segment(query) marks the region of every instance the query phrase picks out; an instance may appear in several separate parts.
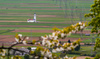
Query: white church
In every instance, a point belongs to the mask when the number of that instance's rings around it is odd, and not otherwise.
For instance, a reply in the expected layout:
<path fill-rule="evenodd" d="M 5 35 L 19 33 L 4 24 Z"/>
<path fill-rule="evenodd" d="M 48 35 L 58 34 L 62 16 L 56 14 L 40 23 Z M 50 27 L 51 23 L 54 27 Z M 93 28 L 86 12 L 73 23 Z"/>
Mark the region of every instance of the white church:
<path fill-rule="evenodd" d="M 27 22 L 37 22 L 36 19 L 36 13 L 34 13 L 34 19 L 27 19 Z"/>

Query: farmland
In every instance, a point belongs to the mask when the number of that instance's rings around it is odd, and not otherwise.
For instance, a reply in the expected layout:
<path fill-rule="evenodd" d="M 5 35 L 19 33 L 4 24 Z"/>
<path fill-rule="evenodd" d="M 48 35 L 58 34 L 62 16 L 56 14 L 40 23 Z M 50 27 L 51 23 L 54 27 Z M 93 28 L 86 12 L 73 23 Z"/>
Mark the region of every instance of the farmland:
<path fill-rule="evenodd" d="M 79 0 L 75 1 L 73 0 L 69 0 L 65 3 L 64 1 L 66 0 L 62 0 L 60 4 L 60 1 L 50 0 L 23 0 L 25 1 L 21 0 L 0 0 L 0 43 L 7 43 L 7 42 L 11 43 L 15 41 L 14 38 L 15 34 L 18 33 L 23 34 L 23 36 L 29 36 L 30 38 L 29 40 L 35 39 L 36 40 L 40 38 L 38 37 L 44 36 L 46 34 L 48 35 L 52 33 L 53 32 L 52 28 L 56 27 L 60 29 L 64 29 L 62 28 L 72 25 L 70 24 L 74 24 L 80 21 L 84 22 L 88 22 L 92 19 L 88 18 L 86 18 L 85 19 L 84 14 L 89 13 L 91 3 L 92 4 L 93 4 L 93 0 Z M 81 37 L 81 32 L 78 32 L 74 34 L 74 33 L 70 36 L 68 36 L 68 37 L 64 39 L 60 39 L 60 41 L 65 42 L 69 41 L 67 40 L 70 39 L 72 41 L 74 41 L 78 39 L 79 38 L 83 38 L 81 39 L 82 43 L 86 43 L 91 42 L 93 41 L 91 40 L 93 35 L 92 35 L 90 31 L 91 29 L 91 27 L 87 27 L 82 33 L 83 33 Z M 40 21 L 37 23 L 27 23 L 27 19 L 33 19 L 33 16 L 35 12 L 37 16 L 37 21 Z M 89 49 L 87 49 L 86 48 L 88 47 L 82 46 L 81 51 L 78 53 L 81 53 L 83 48 L 84 50 L 85 48 L 86 50 L 83 54 L 84 54 L 88 51 L 87 50 L 89 51 L 87 54 L 89 54 L 92 52 L 89 50 L 91 46 L 89 46 Z M 90 36 L 86 36 L 85 34 L 90 34 Z M 96 33 L 95 36 L 96 38 Z M 7 46 L 9 46 L 8 44 Z M 71 56 L 70 54 L 69 56 Z M 78 54 L 77 56 L 79 56 Z"/>
<path fill-rule="evenodd" d="M 56 1 L 58 2 L 51 0 L 33 0 L 35 1 L 31 0 L 8 0 L 10 1 L 6 0 L 1 0 L 0 3 L 0 33 L 1 33 L 0 35 L 10 35 L 14 36 L 17 33 L 21 33 L 25 36 L 31 36 L 38 37 L 42 36 L 46 34 L 51 34 L 53 32 L 52 29 L 52 28 L 57 27 L 61 29 L 65 27 L 70 26 L 72 24 L 74 24 L 80 21 L 84 22 L 86 21 L 90 21 L 90 19 L 88 18 L 84 18 L 84 14 L 89 12 L 90 6 L 92 3 L 93 5 L 93 1 L 88 0 L 88 3 L 87 0 L 86 0 L 68 1 L 65 3 L 64 4 L 64 0 L 60 2 L 61 1 Z M 37 15 L 37 21 L 40 21 L 37 23 L 27 23 L 27 19 L 33 19 L 33 14 L 36 13 Z M 77 39 L 81 37 L 80 34 L 76 34 L 78 35 L 73 35 L 69 37 L 76 38 L 77 38 Z M 83 38 L 91 38 L 89 37 L 83 36 Z M 20 32 L 19 32 L 15 30 L 19 30 Z M 46 33 L 45 30 L 48 30 Z M 89 31 L 88 35 L 91 32 Z M 89 28 L 87 28 L 89 30 L 91 29 Z M 35 30 L 39 30 L 37 31 L 35 32 Z M 40 31 L 40 33 L 36 33 L 38 32 Z M 24 31 L 21 32 L 21 30 L 22 30 Z M 33 33 L 30 32 L 34 31 Z M 10 38 L 13 39 L 14 41 L 14 38 Z M 84 30 L 86 31 L 88 30 Z M 83 35 L 85 35 L 84 33 Z"/>

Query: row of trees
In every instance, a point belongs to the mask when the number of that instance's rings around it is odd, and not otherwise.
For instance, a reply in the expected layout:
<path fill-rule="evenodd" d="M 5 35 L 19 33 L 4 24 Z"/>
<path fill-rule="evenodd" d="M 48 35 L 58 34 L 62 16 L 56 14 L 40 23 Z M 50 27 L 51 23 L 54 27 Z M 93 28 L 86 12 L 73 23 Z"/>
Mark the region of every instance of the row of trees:
<path fill-rule="evenodd" d="M 91 31 L 92 33 L 96 32 L 98 35 L 99 37 L 100 33 L 99 31 L 100 29 L 100 0 L 95 0 L 93 5 L 91 5 L 90 13 L 91 11 L 91 13 L 85 15 L 85 17 L 92 17 L 92 19 L 90 23 L 89 21 L 89 26 L 92 26 L 92 30 Z M 96 43 L 94 49 L 95 50 L 97 49 L 95 48 L 100 48 L 100 38 L 98 38 L 96 39 Z"/>

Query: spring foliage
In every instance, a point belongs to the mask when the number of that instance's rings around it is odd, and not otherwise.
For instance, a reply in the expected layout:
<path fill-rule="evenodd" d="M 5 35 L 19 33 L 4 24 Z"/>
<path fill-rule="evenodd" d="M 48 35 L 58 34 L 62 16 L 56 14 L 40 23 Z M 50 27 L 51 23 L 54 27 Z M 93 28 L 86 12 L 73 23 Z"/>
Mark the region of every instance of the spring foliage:
<path fill-rule="evenodd" d="M 100 34 L 98 30 L 100 30 L 100 0 L 95 0 L 93 5 L 91 5 L 91 7 L 90 12 L 92 13 L 86 14 L 85 13 L 85 17 L 92 17 L 92 20 L 88 23 L 90 24 L 88 25 L 93 27 L 91 31 L 93 34 L 94 32 L 98 33 L 98 37 Z M 98 48 L 100 48 L 100 38 L 98 38 L 97 37 L 96 42 L 94 49 L 95 50 Z M 100 55 L 97 55 L 93 58 L 95 59 L 99 59 L 100 57 Z"/>
<path fill-rule="evenodd" d="M 58 39 L 62 38 L 63 39 L 68 36 L 72 34 L 70 33 L 74 33 L 78 31 L 82 31 L 86 26 L 86 23 L 78 22 L 80 23 L 78 23 L 74 25 L 72 25 L 68 27 L 66 27 L 61 30 L 55 27 L 54 29 L 53 27 L 54 32 L 50 35 L 41 36 L 42 40 L 41 38 L 42 42 L 33 40 L 34 41 L 28 42 L 27 39 L 30 39 L 26 36 L 24 37 L 23 38 L 21 34 L 16 34 L 15 37 L 16 43 L 15 41 L 11 47 L 7 47 L 9 48 L 7 49 L 11 48 L 10 49 L 14 46 L 18 44 L 23 44 L 28 45 L 26 44 L 37 45 L 42 45 L 45 47 L 38 47 L 34 50 L 30 50 L 30 52 L 28 54 L 32 56 L 33 56 L 34 59 L 69 59 L 71 58 L 66 55 L 64 57 L 58 56 L 54 53 L 66 51 L 71 51 L 75 49 L 76 47 L 80 45 L 80 39 L 79 39 L 72 43 L 63 43 L 62 45 Z M 0 49 L 0 53 L 2 54 L 2 58 L 5 58 L 5 53 L 7 52 L 3 49 Z M 23 59 L 18 55 L 10 57 L 13 59 L 17 59 L 15 58 L 19 59 Z M 77 57 L 71 57 L 74 59 Z"/>
<path fill-rule="evenodd" d="M 93 34 L 94 32 L 98 33 L 99 36 L 100 33 L 97 31 L 100 30 L 100 0 L 95 0 L 93 5 L 91 5 L 91 7 L 90 12 L 92 13 L 86 14 L 85 13 L 85 17 L 92 17 L 92 19 L 89 23 L 90 26 L 94 26 L 93 27 L 91 31 Z M 100 48 L 100 38 L 98 38 L 96 39 L 96 43 L 94 49 L 95 50 L 97 49 L 95 48 Z"/>
<path fill-rule="evenodd" d="M 92 13 L 86 14 L 85 13 L 85 17 L 92 17 L 92 19 L 89 23 L 90 26 L 94 26 L 93 27 L 91 31 L 93 33 L 94 32 L 98 33 L 98 31 L 100 28 L 100 0 L 95 0 L 93 5 L 91 5 L 91 7 L 90 12 Z"/>

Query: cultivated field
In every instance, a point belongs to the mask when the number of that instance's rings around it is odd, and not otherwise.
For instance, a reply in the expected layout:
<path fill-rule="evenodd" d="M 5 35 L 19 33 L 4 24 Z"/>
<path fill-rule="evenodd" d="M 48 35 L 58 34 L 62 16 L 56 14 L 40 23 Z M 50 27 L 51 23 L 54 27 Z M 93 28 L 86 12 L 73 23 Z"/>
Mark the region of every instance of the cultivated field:
<path fill-rule="evenodd" d="M 4 45 L 8 46 L 11 43 L 15 41 L 14 39 L 14 35 L 17 33 L 23 34 L 23 36 L 28 36 L 31 38 L 28 40 L 37 40 L 41 37 L 39 36 L 44 36 L 46 34 L 51 34 L 53 32 L 52 28 L 56 26 L 57 27 L 61 29 L 65 27 L 70 26 L 72 24 L 74 24 L 80 21 L 84 22 L 88 21 L 87 22 L 91 20 L 88 18 L 84 18 L 84 14 L 89 13 L 90 5 L 93 4 L 93 0 L 68 0 L 65 4 L 65 1 L 64 0 L 62 1 L 57 1 L 57 2 L 54 0 L 23 0 L 25 1 L 21 0 L 0 0 L 0 44 L 1 42 L 0 46 L 3 43 L 7 43 Z M 92 35 L 90 31 L 92 29 L 89 27 L 83 31 L 81 36 L 81 32 L 74 33 L 70 36 L 68 36 L 68 37 L 64 39 L 60 39 L 60 41 L 65 42 L 67 42 L 69 38 L 72 41 L 74 41 L 78 39 L 78 38 L 82 38 L 82 44 L 81 42 L 82 46 L 85 41 L 86 44 L 88 40 L 88 44 L 89 43 L 93 42 L 89 39 L 92 39 Z M 27 23 L 27 19 L 33 19 L 33 16 L 35 12 L 37 15 L 37 21 L 40 21 L 37 23 Z M 90 36 L 85 36 L 85 34 L 90 34 Z M 89 53 L 91 52 L 90 50 Z M 83 46 L 82 48 L 84 48 Z"/>
<path fill-rule="evenodd" d="M 52 32 L 52 28 L 55 26 L 61 29 L 64 27 L 71 26 L 69 25 L 74 24 L 80 21 L 88 21 L 91 19 L 84 18 L 84 14 L 89 12 L 90 6 L 93 2 L 94 1 L 88 0 L 88 3 L 87 0 L 81 0 L 73 1 L 73 0 L 65 2 L 64 0 L 62 1 L 57 1 L 57 2 L 54 0 L 33 0 L 35 1 L 31 0 L 8 0 L 10 1 L 4 0 L 6 1 L 2 0 L 1 0 L 0 5 L 0 31 L 1 29 L 0 33 L 1 33 L 0 35 L 15 35 L 15 33 L 21 33 L 25 36 L 26 35 L 30 36 L 39 37 L 45 34 L 50 34 Z M 26 23 L 27 19 L 33 19 L 33 14 L 36 13 L 37 15 L 37 21 L 40 21 L 37 23 Z M 78 35 L 78 37 L 76 36 L 78 39 L 79 37 Z M 38 30 L 38 32 L 35 31 Z M 49 30 L 47 31 L 44 30 Z M 18 30 L 20 31 L 17 31 Z M 32 32 L 34 33 L 31 33 Z"/>

